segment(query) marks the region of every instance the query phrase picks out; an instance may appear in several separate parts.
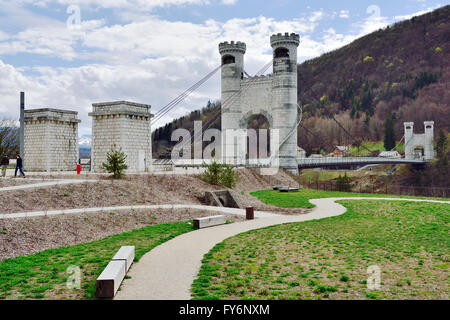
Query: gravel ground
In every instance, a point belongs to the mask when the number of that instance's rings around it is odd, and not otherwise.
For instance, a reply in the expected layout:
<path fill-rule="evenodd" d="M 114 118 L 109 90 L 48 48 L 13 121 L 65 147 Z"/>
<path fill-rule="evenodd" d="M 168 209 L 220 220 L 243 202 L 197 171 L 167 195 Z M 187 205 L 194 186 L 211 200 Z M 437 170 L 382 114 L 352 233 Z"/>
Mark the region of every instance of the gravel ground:
<path fill-rule="evenodd" d="M 143 176 L 135 178 L 131 176 L 121 180 L 101 180 L 97 183 L 86 183 L 74 185 L 65 185 L 42 188 L 0 192 L 1 213 L 25 212 L 58 209 L 81 208 L 108 206 L 119 206 L 141 204 L 174 204 L 179 203 L 200 204 L 205 191 L 216 188 L 207 184 L 192 176 Z"/>
<path fill-rule="evenodd" d="M 2 188 L 14 186 L 18 186 L 28 184 L 37 183 L 38 181 L 21 178 L 0 178 L 0 188 Z"/>
<path fill-rule="evenodd" d="M 172 175 L 168 176 L 156 175 L 149 175 L 145 176 L 128 176 L 122 180 L 102 179 L 95 183 L 90 183 L 11 191 L 0 192 L 0 202 L 1 206 L 0 213 L 9 213 L 39 211 L 62 209 L 84 208 L 108 206 L 122 206 L 142 204 L 204 204 L 203 200 L 205 191 L 220 190 L 226 189 L 224 187 L 214 186 L 207 184 L 194 175 Z M 300 210 L 282 209 L 266 205 L 248 194 L 251 192 L 269 188 L 278 183 L 295 185 L 293 181 L 287 174 L 281 172 L 276 176 L 259 176 L 256 170 L 243 169 L 239 171 L 240 179 L 233 193 L 243 207 L 252 206 L 257 210 L 272 211 L 288 214 L 298 214 Z"/>
<path fill-rule="evenodd" d="M 203 200 L 205 191 L 222 190 L 226 188 L 207 184 L 194 175 L 149 175 L 145 176 L 128 176 L 121 180 L 101 179 L 96 183 L 89 183 L 0 192 L 0 213 L 9 213 L 64 209 L 121 206 L 144 204 L 204 204 Z M 121 211 L 114 213 L 91 213 L 85 214 L 0 220 L 0 260 L 35 253 L 49 248 L 53 248 L 101 239 L 107 236 L 124 232 L 150 225 L 178 221 L 186 221 L 196 217 L 215 215 L 211 212 L 196 210 L 161 210 Z M 243 207 L 252 206 L 257 210 L 277 212 L 283 214 L 295 214 L 304 213 L 308 210 L 296 209 L 284 209 L 266 205 L 248 194 L 251 192 L 269 188 L 278 183 L 294 186 L 294 181 L 282 171 L 275 176 L 260 176 L 258 170 L 242 169 L 239 173 L 240 179 L 233 193 Z M 229 220 L 235 221 L 243 220 L 243 217 L 229 216 Z"/>
<path fill-rule="evenodd" d="M 14 219 L 0 219 L 0 261 L 9 258 L 36 253 L 47 249 L 99 240 L 111 235 L 118 234 L 151 225 L 180 221 L 188 221 L 194 218 L 215 215 L 214 213 L 207 211 L 183 209 L 169 210 L 144 210 L 90 213 L 84 214 Z M 226 215 L 228 221 L 241 221 L 245 220 L 243 216 Z"/>

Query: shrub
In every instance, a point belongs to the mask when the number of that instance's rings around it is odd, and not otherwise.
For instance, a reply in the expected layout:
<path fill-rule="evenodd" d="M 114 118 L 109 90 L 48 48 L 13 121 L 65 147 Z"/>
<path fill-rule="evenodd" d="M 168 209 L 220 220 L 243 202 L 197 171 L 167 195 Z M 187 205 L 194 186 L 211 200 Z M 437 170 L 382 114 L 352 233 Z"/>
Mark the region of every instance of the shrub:
<path fill-rule="evenodd" d="M 238 180 L 237 174 L 232 165 L 224 164 L 220 164 L 214 161 L 209 165 L 204 164 L 206 171 L 201 175 L 202 180 L 210 184 L 215 185 L 221 185 L 230 188 L 234 188 Z"/>
<path fill-rule="evenodd" d="M 203 167 L 206 167 L 206 171 L 204 172 L 201 179 L 208 183 L 214 185 L 219 185 L 220 177 L 221 174 L 223 169 L 222 168 L 221 164 L 220 164 L 215 161 L 214 161 L 209 165 L 204 164 Z"/>
<path fill-rule="evenodd" d="M 232 169 L 234 169 L 233 166 L 229 165 L 225 165 L 224 164 L 222 173 L 220 176 L 219 181 L 220 179 L 220 184 L 227 187 L 232 189 L 236 186 L 237 180 L 238 178 L 236 172 Z"/>
<path fill-rule="evenodd" d="M 124 171 L 129 168 L 128 167 L 125 162 L 127 157 L 125 153 L 123 152 L 121 148 L 117 150 L 115 145 L 113 145 L 111 149 L 107 154 L 107 161 L 104 163 L 102 163 L 101 168 L 105 170 L 106 172 L 111 173 L 112 173 L 114 178 L 118 179 L 124 176 Z"/>
<path fill-rule="evenodd" d="M 337 179 L 336 185 L 338 190 L 341 191 L 349 192 L 351 188 L 350 184 L 350 180 L 346 173 L 345 174 L 342 178 L 341 174 Z"/>
<path fill-rule="evenodd" d="M 340 281 L 344 282 L 348 282 L 349 281 L 349 277 L 345 275 L 343 275 L 342 277 L 341 275 Z"/>
<path fill-rule="evenodd" d="M 364 63 L 371 62 L 375 61 L 374 60 L 374 58 L 370 56 L 366 56 L 363 60 Z"/>

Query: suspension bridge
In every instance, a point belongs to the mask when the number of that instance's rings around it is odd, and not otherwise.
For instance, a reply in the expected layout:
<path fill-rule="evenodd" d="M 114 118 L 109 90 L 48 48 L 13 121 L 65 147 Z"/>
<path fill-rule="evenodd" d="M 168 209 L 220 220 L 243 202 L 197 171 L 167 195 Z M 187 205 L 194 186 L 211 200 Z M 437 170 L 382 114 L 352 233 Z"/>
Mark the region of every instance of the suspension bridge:
<path fill-rule="evenodd" d="M 236 106 L 244 107 L 240 103 L 241 97 L 248 97 L 251 91 L 254 96 L 256 88 L 268 83 L 267 79 L 275 79 L 273 87 L 269 87 L 272 91 L 280 87 L 280 82 L 276 77 L 285 81 L 287 76 L 293 76 L 297 77 L 296 68 L 291 68 L 291 63 L 296 62 L 296 46 L 298 46 L 298 35 L 292 34 L 279 34 L 271 37 L 271 43 L 274 50 L 274 58 L 265 65 L 252 77 L 244 70 L 243 61 L 243 56 L 245 52 L 245 44 L 240 42 L 223 43 L 219 45 L 222 56 L 222 63 L 200 80 L 155 113 L 152 122 L 152 128 L 172 110 L 215 75 L 218 71 L 222 70 L 222 90 L 224 90 L 223 83 L 225 78 L 227 88 L 222 93 L 221 108 L 215 112 L 206 123 L 202 123 L 201 130 L 191 128 L 188 139 L 184 138 L 172 151 L 178 152 L 186 150 L 191 151 L 191 147 L 195 142 L 202 141 L 204 132 L 210 128 L 222 117 L 222 130 L 225 131 L 223 117 L 231 112 L 233 121 L 236 116 Z M 321 144 L 332 150 L 337 147 L 330 141 L 325 141 L 322 137 L 303 125 L 303 108 L 300 101 L 295 108 L 289 110 L 289 115 L 277 119 L 277 125 L 284 130 L 277 146 L 271 146 L 270 157 L 266 159 L 240 159 L 233 163 L 238 166 L 259 167 L 269 167 L 288 157 L 293 157 L 294 168 L 298 164 L 298 168 L 339 167 L 358 167 L 367 165 L 386 164 L 399 164 L 422 165 L 428 161 L 423 159 L 402 159 L 371 156 L 367 157 L 335 157 L 313 158 L 294 158 L 287 150 L 293 150 L 293 140 L 296 145 L 297 137 L 290 139 L 298 133 L 298 127 L 303 128 L 305 133 Z M 277 111 L 271 109 L 281 110 L 278 105 L 273 106 L 263 99 L 256 100 L 265 105 L 250 109 L 249 113 L 260 110 L 267 113 L 271 117 L 278 117 Z M 212 161 L 205 159 L 185 159 L 173 161 L 173 165 L 186 167 L 190 166 L 197 167 Z M 354 136 L 332 115 L 331 117 L 353 145 L 360 138 Z M 272 65 L 274 69 L 274 74 L 267 76 L 263 76 Z M 283 97 L 278 103 L 285 106 L 290 104 L 289 100 L 284 101 Z M 247 119 L 244 111 L 240 110 L 241 121 Z M 373 152 L 362 143 L 361 147 L 372 153 Z M 224 161 L 228 163 L 222 153 L 222 159 L 218 159 L 218 162 Z M 319 100 L 312 89 L 313 99 Z M 293 119 L 292 114 L 297 114 L 297 119 Z M 290 50 L 279 46 L 290 46 Z M 230 126 L 229 117 L 225 125 Z M 272 121 L 271 130 L 276 127 Z M 292 89 L 292 85 L 287 85 L 286 88 Z M 389 151 L 397 149 L 400 144 Z M 241 154 L 247 151 L 240 150 Z"/>

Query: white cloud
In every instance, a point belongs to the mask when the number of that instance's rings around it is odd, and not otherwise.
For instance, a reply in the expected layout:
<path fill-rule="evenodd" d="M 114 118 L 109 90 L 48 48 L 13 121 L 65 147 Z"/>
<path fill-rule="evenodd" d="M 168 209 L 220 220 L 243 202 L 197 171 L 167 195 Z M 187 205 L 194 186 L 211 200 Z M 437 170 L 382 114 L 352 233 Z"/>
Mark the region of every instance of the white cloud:
<path fill-rule="evenodd" d="M 316 11 L 312 13 L 313 14 L 309 17 L 309 21 L 313 23 L 314 23 L 322 19 L 324 15 L 324 13 L 321 9 L 320 11 Z"/>
<path fill-rule="evenodd" d="M 341 34 L 330 28 L 313 38 L 320 21 L 326 14 L 321 10 L 313 12 L 309 17 L 289 20 L 278 20 L 264 16 L 242 19 L 231 19 L 223 22 L 210 19 L 200 23 L 169 21 L 156 16 L 131 10 L 123 10 L 129 14 L 135 14 L 143 18 L 127 23 L 107 26 L 103 20 L 82 21 L 81 30 L 69 31 L 64 22 L 41 17 L 30 25 L 25 22 L 26 28 L 15 34 L 0 33 L 0 54 L 13 54 L 24 52 L 72 60 L 83 63 L 83 59 L 93 59 L 96 63 L 85 63 L 80 67 L 66 68 L 45 67 L 39 66 L 19 68 L 6 64 L 0 59 L 0 94 L 2 101 L 0 112 L 2 116 L 18 117 L 18 91 L 26 91 L 27 108 L 56 107 L 78 111 L 81 119 L 80 134 L 87 134 L 90 130 L 90 119 L 87 115 L 92 103 L 116 100 L 127 100 L 150 104 L 154 113 L 220 64 L 218 42 L 234 40 L 246 42 L 245 70 L 250 74 L 254 74 L 271 59 L 272 55 L 269 39 L 272 34 L 280 32 L 296 32 L 301 34 L 301 44 L 298 52 L 300 62 L 346 45 L 360 36 L 387 25 L 388 18 L 380 16 L 373 16 L 354 26 L 352 34 Z M 218 74 L 161 120 L 160 124 L 185 114 L 191 109 L 204 107 L 207 100 L 220 98 L 220 78 Z M 104 7 L 137 5 L 141 0 L 117 0 L 105 1 L 95 0 L 88 3 Z M 192 4 L 209 4 L 207 0 L 151 0 L 153 6 Z M 24 18 L 30 14 L 15 6 L 11 12 Z M 88 1 L 80 0 L 80 5 L 87 5 Z M 346 15 L 349 11 L 343 10 L 340 15 Z M 42 0 L 42 5 L 51 1 Z M 60 4 L 70 1 L 59 0 Z"/>
<path fill-rule="evenodd" d="M 425 14 L 435 10 L 441 7 L 441 5 L 437 5 L 436 7 L 432 8 L 428 8 L 424 10 L 419 11 L 411 14 L 405 15 L 398 15 L 394 17 L 394 20 L 398 21 L 411 19 L 411 18 Z"/>
<path fill-rule="evenodd" d="M 167 21 L 153 16 L 144 21 L 122 25 L 106 26 L 99 21 L 85 21 L 80 34 L 71 35 L 67 33 L 62 25 L 53 25 L 47 29 L 34 27 L 12 36 L 12 41 L 0 42 L 0 52 L 6 53 L 29 52 L 56 56 L 63 59 L 93 58 L 103 62 L 75 68 L 34 67 L 29 74 L 30 68 L 20 69 L 1 63 L 0 74 L 3 83 L 0 95 L 6 97 L 0 113 L 5 114 L 9 109 L 11 117 L 18 117 L 17 99 L 19 90 L 25 91 L 27 96 L 27 108 L 51 106 L 78 111 L 81 119 L 80 134 L 89 133 L 91 121 L 87 114 L 91 109 L 91 103 L 114 100 L 128 100 L 151 104 L 154 113 L 220 64 L 218 42 L 231 40 L 247 42 L 246 69 L 250 74 L 254 74 L 271 59 L 270 35 L 279 32 L 312 32 L 317 25 L 301 19 L 280 21 L 271 18 L 261 17 L 246 19 L 233 19 L 223 22 L 208 20 L 201 24 Z M 207 99 L 220 99 L 220 72 L 164 118 L 159 124 L 184 114 L 195 105 L 197 109 L 205 106 Z M 76 44 L 83 49 L 75 48 Z"/>
<path fill-rule="evenodd" d="M 7 33 L 3 32 L 0 30 L 0 41 L 6 40 L 10 37 L 9 36 Z"/>
<path fill-rule="evenodd" d="M 205 5 L 210 4 L 210 0 L 79 0 L 75 1 L 71 0 L 42 0 L 38 2 L 31 0 L 20 0 L 16 2 L 31 4 L 41 6 L 47 6 L 51 3 L 56 3 L 62 5 L 78 5 L 84 8 L 89 8 L 120 9 L 137 10 L 141 11 L 143 10 L 148 11 L 158 7 L 164 7 L 186 5 Z"/>
<path fill-rule="evenodd" d="M 348 19 L 349 17 L 349 10 L 341 10 L 339 14 L 339 17 L 344 19 Z"/>
<path fill-rule="evenodd" d="M 222 0 L 222 4 L 227 5 L 233 5 L 237 3 L 239 1 L 237 0 Z"/>

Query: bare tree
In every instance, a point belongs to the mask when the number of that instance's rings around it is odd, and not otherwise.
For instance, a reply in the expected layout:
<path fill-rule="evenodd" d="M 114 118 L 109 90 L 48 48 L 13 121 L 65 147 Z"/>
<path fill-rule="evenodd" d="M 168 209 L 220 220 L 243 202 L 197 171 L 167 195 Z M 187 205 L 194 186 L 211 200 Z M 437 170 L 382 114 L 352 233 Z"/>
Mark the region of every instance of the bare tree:
<path fill-rule="evenodd" d="M 19 152 L 19 128 L 15 120 L 5 119 L 0 119 L 0 155 L 5 154 L 9 155 L 10 157 Z"/>

